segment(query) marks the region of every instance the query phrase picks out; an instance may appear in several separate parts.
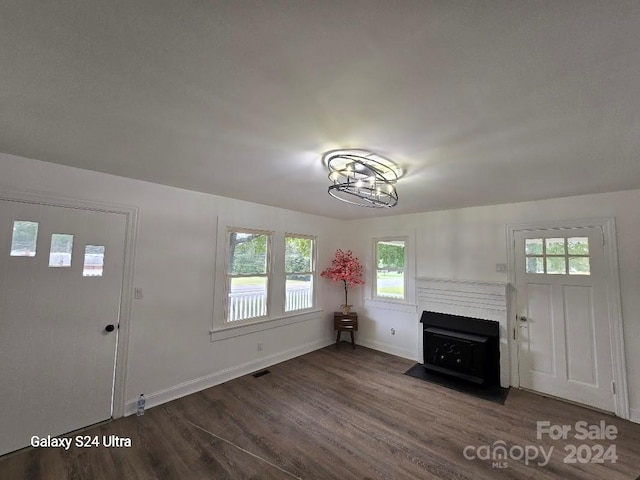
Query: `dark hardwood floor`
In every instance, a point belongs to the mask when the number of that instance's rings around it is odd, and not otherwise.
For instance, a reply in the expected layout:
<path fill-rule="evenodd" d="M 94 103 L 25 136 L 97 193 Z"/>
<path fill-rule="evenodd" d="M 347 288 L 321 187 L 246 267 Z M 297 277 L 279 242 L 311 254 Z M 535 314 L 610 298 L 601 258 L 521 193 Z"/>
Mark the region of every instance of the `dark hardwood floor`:
<path fill-rule="evenodd" d="M 338 479 L 580 479 L 635 480 L 640 474 L 640 426 L 600 413 L 526 392 L 512 390 L 503 406 L 403 375 L 414 362 L 360 347 L 337 349 L 332 346 L 268 368 L 272 373 L 256 378 L 249 375 L 148 410 L 143 417 L 132 416 L 98 426 L 80 433 L 89 436 L 115 435 L 131 438 L 132 448 L 72 447 L 67 451 L 54 448 L 29 449 L 0 459 L 0 479 Z M 493 468 L 491 460 L 467 460 L 462 453 L 467 446 L 491 445 L 503 440 L 507 447 L 554 448 L 549 465 L 541 466 L 521 460 L 507 458 L 505 468 Z M 551 424 L 572 425 L 581 420 L 593 425 L 603 420 L 619 429 L 616 440 L 575 440 L 572 432 L 567 440 L 536 439 L 536 422 L 548 420 Z M 618 462 L 601 464 L 564 463 L 569 444 L 584 445 L 581 455 L 592 455 L 598 443 L 606 449 L 615 444 Z"/>

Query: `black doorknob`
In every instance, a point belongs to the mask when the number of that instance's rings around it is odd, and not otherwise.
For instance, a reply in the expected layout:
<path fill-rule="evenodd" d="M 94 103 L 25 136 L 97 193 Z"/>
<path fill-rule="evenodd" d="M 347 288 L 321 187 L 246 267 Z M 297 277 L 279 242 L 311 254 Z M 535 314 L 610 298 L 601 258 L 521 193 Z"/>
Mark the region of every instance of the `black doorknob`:
<path fill-rule="evenodd" d="M 106 332 L 112 332 L 115 328 L 115 326 L 111 324 L 110 324 L 106 326 L 105 329 Z"/>

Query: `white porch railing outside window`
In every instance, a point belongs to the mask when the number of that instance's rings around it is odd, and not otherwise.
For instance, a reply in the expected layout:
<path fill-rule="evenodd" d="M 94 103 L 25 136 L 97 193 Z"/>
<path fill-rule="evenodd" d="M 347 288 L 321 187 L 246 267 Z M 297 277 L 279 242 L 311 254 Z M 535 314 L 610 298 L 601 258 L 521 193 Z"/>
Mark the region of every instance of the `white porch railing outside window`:
<path fill-rule="evenodd" d="M 266 301 L 267 299 L 266 292 L 263 291 L 259 292 L 249 292 L 229 293 L 229 312 L 228 321 L 231 322 L 266 315 L 267 309 Z"/>
<path fill-rule="evenodd" d="M 312 307 L 313 303 L 313 291 L 310 285 L 308 286 L 304 286 L 286 289 L 286 300 L 285 311 L 289 311 L 303 309 Z"/>
<path fill-rule="evenodd" d="M 229 322 L 233 322 L 266 315 L 267 311 L 267 296 L 265 291 L 243 291 L 229 294 Z M 287 289 L 285 311 L 297 310 L 301 309 L 310 308 L 313 304 L 313 294 L 311 286 L 302 286 L 299 287 Z"/>

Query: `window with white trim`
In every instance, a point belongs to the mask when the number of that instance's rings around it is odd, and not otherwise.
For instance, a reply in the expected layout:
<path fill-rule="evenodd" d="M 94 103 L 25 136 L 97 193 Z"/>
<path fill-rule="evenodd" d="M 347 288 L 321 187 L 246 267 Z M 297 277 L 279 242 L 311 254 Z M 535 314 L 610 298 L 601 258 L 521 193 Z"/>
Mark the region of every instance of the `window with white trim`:
<path fill-rule="evenodd" d="M 285 240 L 285 312 L 307 309 L 313 307 L 315 275 L 316 270 L 315 261 L 315 237 L 291 234 L 286 234 Z"/>
<path fill-rule="evenodd" d="M 386 238 L 374 240 L 374 254 L 376 269 L 376 273 L 374 279 L 374 296 L 386 299 L 406 300 L 406 281 L 405 276 L 406 254 L 406 238 Z"/>
<path fill-rule="evenodd" d="M 229 324 L 268 316 L 269 304 L 269 286 L 271 278 L 271 248 L 272 232 L 242 229 L 228 229 L 228 249 L 226 273 L 227 301 L 225 320 Z"/>

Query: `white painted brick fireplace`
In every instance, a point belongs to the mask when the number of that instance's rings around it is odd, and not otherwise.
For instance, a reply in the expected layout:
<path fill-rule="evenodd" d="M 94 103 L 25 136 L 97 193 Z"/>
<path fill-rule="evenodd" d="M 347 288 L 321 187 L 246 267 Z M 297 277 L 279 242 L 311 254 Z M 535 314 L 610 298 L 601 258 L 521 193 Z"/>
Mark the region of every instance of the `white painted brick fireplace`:
<path fill-rule="evenodd" d="M 500 378 L 501 387 L 508 387 L 510 383 L 510 370 L 508 310 L 508 283 L 455 280 L 432 278 L 416 277 L 416 295 L 419 319 L 423 311 L 429 311 L 495 321 L 499 322 Z M 422 342 L 419 341 L 419 362 L 423 361 L 423 353 Z M 422 325 L 419 323 L 420 333 L 420 340 L 422 337 Z"/>

